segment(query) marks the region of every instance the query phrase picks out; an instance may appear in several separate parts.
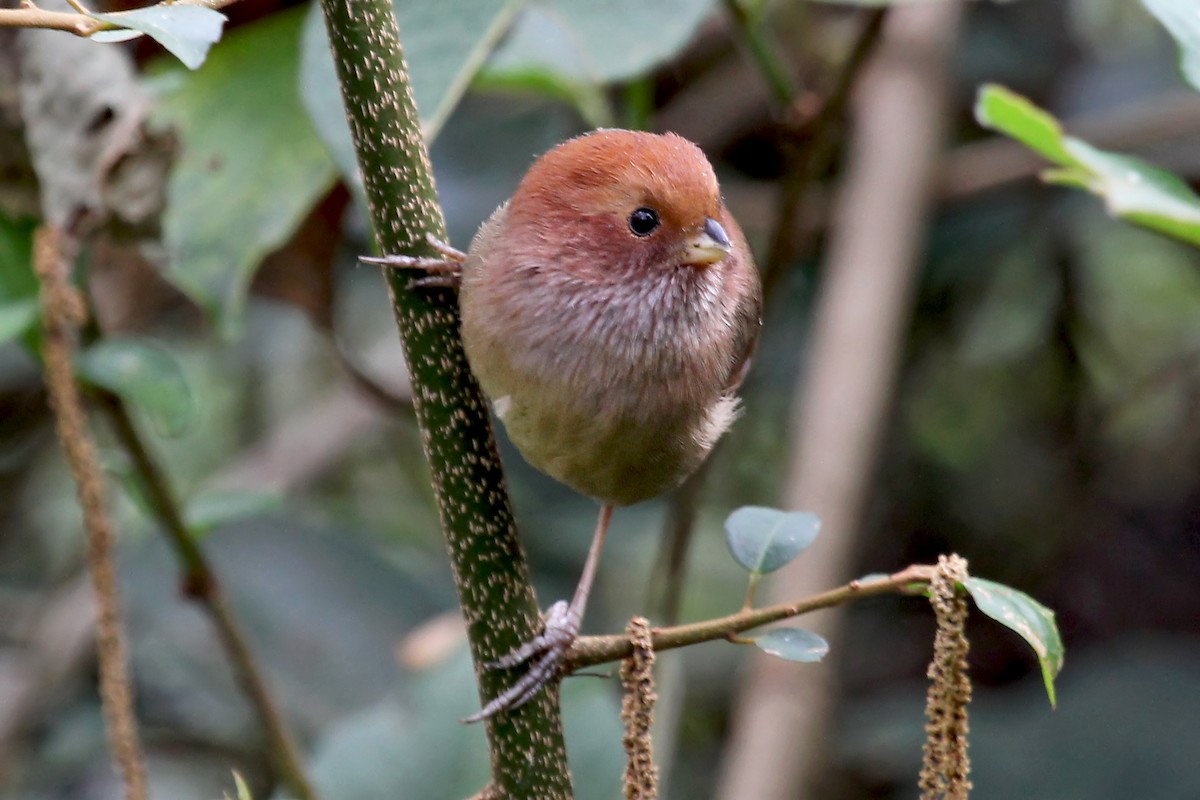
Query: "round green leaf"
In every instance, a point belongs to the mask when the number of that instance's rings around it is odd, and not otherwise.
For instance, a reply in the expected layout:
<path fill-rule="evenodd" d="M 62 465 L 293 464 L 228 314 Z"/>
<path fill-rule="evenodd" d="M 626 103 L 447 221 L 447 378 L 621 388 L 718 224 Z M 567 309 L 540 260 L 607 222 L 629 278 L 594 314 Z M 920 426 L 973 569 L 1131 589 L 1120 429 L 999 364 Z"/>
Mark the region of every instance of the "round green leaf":
<path fill-rule="evenodd" d="M 773 629 L 754 639 L 754 644 L 767 653 L 789 661 L 812 663 L 821 661 L 828 652 L 829 644 L 823 637 L 810 631 L 798 628 L 785 627 Z"/>
<path fill-rule="evenodd" d="M 1024 593 L 1002 584 L 970 576 L 964 582 L 964 588 L 969 592 L 980 611 L 1016 632 L 1032 647 L 1038 658 L 1048 696 L 1052 706 L 1056 703 L 1054 680 L 1061 670 L 1064 662 L 1064 648 L 1055 620 L 1053 612 Z"/>
<path fill-rule="evenodd" d="M 734 557 L 743 567 L 756 574 L 767 574 L 787 564 L 815 540 L 820 526 L 820 519 L 810 512 L 786 512 L 771 508 L 747 506 L 734 511 L 726 520 L 727 542 Z"/>
<path fill-rule="evenodd" d="M 181 367 L 171 354 L 163 348 L 135 340 L 114 338 L 102 341 L 88 348 L 81 356 L 77 365 L 78 373 L 89 383 L 107 389 L 143 410 L 150 418 L 158 434 L 166 436 L 178 436 L 185 432 L 194 420 L 195 413 L 193 398 Z"/>

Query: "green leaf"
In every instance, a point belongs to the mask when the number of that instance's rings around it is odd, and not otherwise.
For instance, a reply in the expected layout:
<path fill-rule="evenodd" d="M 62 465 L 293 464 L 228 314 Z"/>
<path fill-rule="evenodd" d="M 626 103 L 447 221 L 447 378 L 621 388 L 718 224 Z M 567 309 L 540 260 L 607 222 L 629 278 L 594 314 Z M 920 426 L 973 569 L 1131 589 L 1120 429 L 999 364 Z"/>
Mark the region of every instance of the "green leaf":
<path fill-rule="evenodd" d="M 980 89 L 975 108 L 977 122 L 986 128 L 999 131 L 1017 139 L 1049 160 L 1066 165 L 1073 165 L 1075 162 L 1063 144 L 1064 133 L 1057 119 L 1034 104 L 1026 98 L 997 85 L 985 85 Z"/>
<path fill-rule="evenodd" d="M 1101 151 L 1078 139 L 1065 135 L 1056 119 L 1024 98 L 1002 87 L 986 85 L 980 89 L 975 111 L 978 122 L 983 126 L 1015 138 L 1057 164 L 1060 168 L 1045 171 L 1042 178 L 1050 182 L 1085 189 L 1101 197 L 1111 215 L 1200 246 L 1200 198 L 1177 176 L 1132 157 Z"/>
<path fill-rule="evenodd" d="M 83 352 L 77 365 L 78 373 L 89 383 L 107 389 L 143 410 L 150 418 L 157 432 L 165 436 L 179 436 L 189 428 L 195 417 L 194 401 L 182 369 L 173 356 L 163 348 L 132 339 L 113 338 L 100 341 Z"/>
<path fill-rule="evenodd" d="M 108 13 L 90 13 L 89 16 L 122 28 L 149 35 L 190 69 L 195 70 L 203 63 L 211 45 L 219 40 L 227 18 L 220 12 L 204 6 L 164 3 L 128 11 Z M 122 41 L 129 38 L 125 30 L 99 31 L 91 36 L 92 40 L 105 42 Z"/>
<path fill-rule="evenodd" d="M 11 302 L 0 301 L 0 345 L 24 335 L 34 328 L 39 318 L 39 305 L 36 298 L 28 298 Z"/>
<path fill-rule="evenodd" d="M 1195 89 L 1200 90 L 1200 13 L 1195 0 L 1142 0 L 1143 5 L 1170 33 L 1176 40 L 1180 54 L 1180 69 L 1183 76 Z"/>
<path fill-rule="evenodd" d="M 1064 648 L 1052 611 L 1022 592 L 1002 584 L 975 577 L 969 577 L 964 582 L 964 586 L 980 611 L 1019 634 L 1032 648 L 1038 657 L 1047 693 L 1052 707 L 1057 703 L 1054 682 L 1062 668 L 1064 660 Z"/>
<path fill-rule="evenodd" d="M 821 661 L 829 651 L 829 644 L 823 637 L 810 631 L 792 627 L 784 627 L 773 629 L 753 640 L 758 647 L 767 653 L 789 661 L 812 663 Z"/>
<path fill-rule="evenodd" d="M 747 506 L 734 511 L 726 520 L 727 543 L 736 561 L 754 574 L 766 574 L 778 569 L 788 563 L 813 542 L 818 534 L 820 521 L 816 515 L 806 512 L 786 512 L 771 508 Z"/>
<path fill-rule="evenodd" d="M 163 234 L 170 261 L 166 277 L 214 317 L 220 332 L 228 338 L 240 333 L 250 279 L 265 256 L 288 240 L 305 216 L 336 179 L 336 169 L 314 131 L 300 102 L 296 85 L 302 8 L 274 15 L 233 31 L 211 56 L 204 69 L 191 74 L 177 69 L 158 83 L 172 88 L 160 101 L 155 120 L 177 128 L 183 147 L 169 182 Z"/>
<path fill-rule="evenodd" d="M 395 0 L 394 5 L 400 29 L 415 99 L 427 144 L 433 141 L 462 97 L 475 75 L 512 24 L 527 0 L 443 0 L 434 4 L 423 0 Z M 312 3 L 302 33 L 299 84 L 301 97 L 317 131 L 344 175 L 357 185 L 357 165 L 321 10 L 318 4 Z"/>
<path fill-rule="evenodd" d="M 7 323 L 10 331 L 9 335 L 0 337 L 0 342 L 21 336 L 25 345 L 36 353 L 39 332 L 35 325 L 37 314 L 36 310 L 39 286 L 32 267 L 32 236 L 37 223 L 32 220 L 12 220 L 0 214 L 0 309 L 7 309 Z M 30 305 L 34 306 L 33 319 L 25 319 Z"/>
<path fill-rule="evenodd" d="M 525 74 L 542 71 L 593 84 L 606 84 L 629 80 L 642 75 L 679 53 L 694 36 L 700 25 L 713 10 L 714 0 L 660 0 L 651 4 L 639 0 L 535 0 L 521 17 L 510 36 L 497 51 L 486 71 L 494 77 L 512 73 Z"/>
<path fill-rule="evenodd" d="M 193 535 L 201 536 L 228 523 L 247 517 L 278 511 L 282 506 L 282 497 L 275 493 L 231 490 L 204 492 L 188 502 L 184 513 L 186 525 Z"/>
<path fill-rule="evenodd" d="M 32 236 L 37 223 L 32 220 L 12 220 L 0 214 L 0 301 L 11 301 L 38 297 L 38 282 L 34 274 L 32 264 Z"/>

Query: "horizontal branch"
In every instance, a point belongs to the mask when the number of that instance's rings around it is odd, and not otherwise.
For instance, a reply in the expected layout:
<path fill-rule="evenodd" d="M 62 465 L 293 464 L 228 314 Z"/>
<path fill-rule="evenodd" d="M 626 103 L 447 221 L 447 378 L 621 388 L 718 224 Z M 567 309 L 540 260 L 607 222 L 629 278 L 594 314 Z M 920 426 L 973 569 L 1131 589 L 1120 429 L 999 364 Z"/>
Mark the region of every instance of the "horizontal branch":
<path fill-rule="evenodd" d="M 932 565 L 912 565 L 897 573 L 876 579 L 852 581 L 844 586 L 794 602 L 779 604 L 759 609 L 747 609 L 722 617 L 690 624 L 652 630 L 652 644 L 655 651 L 667 650 L 719 639 L 727 639 L 741 632 L 817 610 L 840 605 L 861 598 L 896 593 L 910 593 L 929 584 L 935 569 Z M 579 637 L 567 655 L 568 671 L 626 658 L 634 651 L 629 639 L 623 635 Z"/>

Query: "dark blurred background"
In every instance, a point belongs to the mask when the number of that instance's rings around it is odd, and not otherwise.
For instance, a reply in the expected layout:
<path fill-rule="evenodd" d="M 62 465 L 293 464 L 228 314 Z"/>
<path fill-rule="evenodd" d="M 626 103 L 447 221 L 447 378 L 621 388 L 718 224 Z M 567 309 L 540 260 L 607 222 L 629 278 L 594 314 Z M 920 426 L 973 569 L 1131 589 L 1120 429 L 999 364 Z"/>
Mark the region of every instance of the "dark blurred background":
<path fill-rule="evenodd" d="M 1178 77 L 1175 43 L 1141 5 L 1124 0 L 927 3 L 881 11 L 798 1 L 739 5 L 793 79 L 787 104 L 766 80 L 728 4 L 683 0 L 663 4 L 534 2 L 458 102 L 452 82 L 469 49 L 507 25 L 491 3 L 399 4 L 423 117 L 436 128 L 432 156 L 453 242 L 461 246 L 545 148 L 598 124 L 671 129 L 702 144 L 769 280 L 763 344 L 745 390 L 745 411 L 694 491 L 618 511 L 585 631 L 617 631 L 632 613 L 675 616 L 664 593 L 663 527 L 694 515 L 678 618 L 691 621 L 738 608 L 746 576 L 727 554 L 721 520 L 744 504 L 810 508 L 827 520 L 808 572 L 778 576 L 771 592 L 789 598 L 957 551 L 976 574 L 1020 588 L 1056 611 L 1068 655 L 1051 711 L 1035 657 L 1017 636 L 984 618 L 970 621 L 975 798 L 1200 799 L 1200 373 L 1200 252 L 1108 216 L 1100 199 L 1037 181 L 1038 160 L 977 126 L 971 111 L 980 83 L 1000 82 L 1049 109 L 1080 137 L 1200 179 L 1200 97 Z M 106 199 L 115 214 L 84 254 L 86 280 L 104 337 L 144 342 L 175 362 L 187 388 L 138 416 L 300 736 L 327 799 L 468 797 L 488 775 L 482 730 L 457 724 L 477 703 L 386 292 L 378 273 L 354 263 L 372 247 L 309 7 L 272 0 L 243 0 L 203 68 L 189 74 L 150 44 L 100 45 L 53 32 L 0 31 L 0 300 L 29 296 L 29 239 L 56 180 L 45 144 L 71 123 L 39 118 L 31 73 L 70 56 L 114 108 L 148 113 L 143 141 L 127 157 L 140 170 L 132 195 Z M 717 642 L 661 658 L 657 752 L 667 798 L 915 798 L 923 735 L 924 674 L 935 626 L 925 601 L 892 597 L 865 601 L 817 624 L 835 645 L 824 665 L 763 664 L 751 649 Z M 56 438 L 29 335 L 0 345 L 0 798 L 94 800 L 119 797 L 102 733 L 79 508 Z M 258 798 L 273 791 L 260 733 L 203 614 L 181 597 L 177 570 L 137 494 L 126 456 L 97 416 L 119 532 L 122 591 L 154 798 L 216 800 L 241 771 Z M 542 606 L 571 593 L 594 521 L 595 505 L 533 471 L 505 444 L 508 481 Z M 573 677 L 564 688 L 570 754 L 580 799 L 618 797 L 622 759 L 616 681 Z M 853 87 L 842 113 L 820 114 L 844 83 Z M 805 686 L 820 687 L 820 701 L 792 703 Z M 852 67 L 856 47 L 878 59 Z M 834 293 L 837 274 L 858 278 Z"/>

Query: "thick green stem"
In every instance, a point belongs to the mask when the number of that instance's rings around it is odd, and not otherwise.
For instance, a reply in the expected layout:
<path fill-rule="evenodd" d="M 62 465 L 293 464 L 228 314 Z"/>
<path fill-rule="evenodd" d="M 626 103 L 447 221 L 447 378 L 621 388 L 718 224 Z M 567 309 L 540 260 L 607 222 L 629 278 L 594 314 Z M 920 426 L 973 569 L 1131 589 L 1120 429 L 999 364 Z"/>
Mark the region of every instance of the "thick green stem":
<path fill-rule="evenodd" d="M 460 341 L 457 305 L 451 292 L 409 289 L 410 275 L 392 271 L 387 277 L 413 389 L 414 406 L 430 465 L 441 522 L 448 544 L 483 703 L 494 697 L 514 679 L 512 671 L 488 671 L 479 667 L 536 635 L 539 627 L 538 609 L 514 523 L 485 402 L 470 371 Z M 444 224 L 412 95 L 392 5 L 388 0 L 321 0 L 379 249 L 388 254 L 434 255 L 426 237 L 445 238 Z M 572 797 L 556 691 L 544 691 L 519 710 L 500 714 L 487 721 L 495 793 L 514 798 L 567 798 Z"/>

